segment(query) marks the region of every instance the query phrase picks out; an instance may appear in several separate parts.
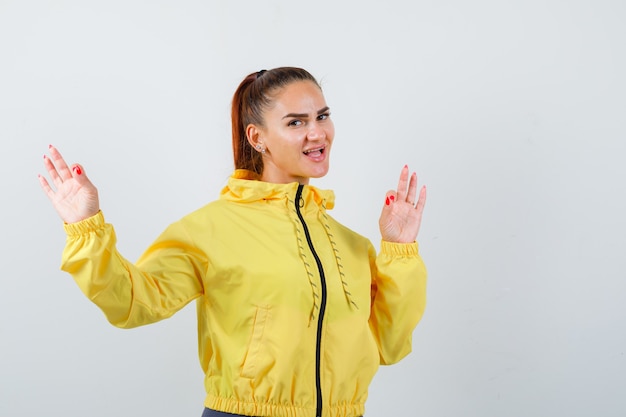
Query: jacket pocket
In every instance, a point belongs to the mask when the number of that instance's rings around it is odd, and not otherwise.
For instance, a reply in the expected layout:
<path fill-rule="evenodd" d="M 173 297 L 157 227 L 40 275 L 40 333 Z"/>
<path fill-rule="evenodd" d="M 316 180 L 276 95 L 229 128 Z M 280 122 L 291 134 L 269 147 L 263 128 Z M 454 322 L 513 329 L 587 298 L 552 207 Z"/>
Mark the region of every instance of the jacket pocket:
<path fill-rule="evenodd" d="M 262 365 L 267 361 L 263 354 L 264 336 L 268 319 L 269 319 L 269 307 L 265 307 L 257 306 L 254 318 L 251 337 L 246 355 L 244 359 L 241 376 L 245 378 L 253 378 L 257 377 L 259 373 L 266 366 Z"/>

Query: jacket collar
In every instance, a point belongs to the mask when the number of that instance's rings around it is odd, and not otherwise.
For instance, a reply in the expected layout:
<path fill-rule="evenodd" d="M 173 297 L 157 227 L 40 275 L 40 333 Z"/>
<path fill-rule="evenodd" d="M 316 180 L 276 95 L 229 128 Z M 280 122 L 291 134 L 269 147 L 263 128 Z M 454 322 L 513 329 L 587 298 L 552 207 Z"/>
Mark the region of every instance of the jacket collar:
<path fill-rule="evenodd" d="M 278 184 L 261 181 L 259 175 L 253 172 L 245 170 L 236 170 L 229 179 L 226 187 L 222 189 L 219 199 L 242 203 L 251 203 L 259 201 L 281 201 L 285 204 L 285 208 L 292 207 L 286 211 L 295 224 L 299 223 L 296 217 L 296 210 L 293 206 L 299 185 L 297 182 L 285 184 Z M 353 299 L 348 287 L 349 283 L 343 272 L 344 268 L 342 264 L 338 249 L 330 232 L 331 228 L 328 221 L 326 210 L 334 208 L 334 193 L 329 190 L 321 190 L 313 186 L 305 185 L 301 197 L 304 203 L 300 207 L 310 212 L 316 212 L 317 217 L 323 224 L 335 257 L 336 262 L 347 303 L 353 308 L 358 309 L 358 307 Z M 305 267 L 313 295 L 313 303 L 309 322 L 310 326 L 319 312 L 319 306 L 316 300 L 320 300 L 319 287 L 311 279 L 314 275 L 309 269 L 312 262 L 308 261 L 302 245 L 298 244 L 299 251 Z M 300 227 L 296 225 L 296 233 L 300 233 Z M 303 238 L 301 235 L 297 240 L 301 243 Z"/>
<path fill-rule="evenodd" d="M 288 197 L 294 198 L 299 184 L 296 182 L 284 184 L 278 184 L 261 181 L 259 175 L 251 171 L 240 169 L 234 171 L 227 184 L 222 190 L 220 195 L 220 199 L 244 203 L 249 203 L 264 200 L 279 200 Z M 322 190 L 310 185 L 304 186 L 303 196 L 307 205 L 312 203 L 325 209 L 333 209 L 335 197 L 333 191 L 329 190 Z"/>

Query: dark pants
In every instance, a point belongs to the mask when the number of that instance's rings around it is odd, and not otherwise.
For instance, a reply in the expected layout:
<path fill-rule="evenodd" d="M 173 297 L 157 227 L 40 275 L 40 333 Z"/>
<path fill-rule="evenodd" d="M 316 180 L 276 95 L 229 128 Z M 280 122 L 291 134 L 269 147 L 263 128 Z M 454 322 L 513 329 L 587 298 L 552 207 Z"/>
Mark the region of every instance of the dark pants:
<path fill-rule="evenodd" d="M 207 408 L 206 407 L 201 417 L 223 417 L 242 416 L 240 415 L 227 413 L 211 410 Z"/>
<path fill-rule="evenodd" d="M 213 410 L 206 408 L 205 409 L 201 417 L 225 417 L 242 416 L 240 415 L 227 413 Z"/>

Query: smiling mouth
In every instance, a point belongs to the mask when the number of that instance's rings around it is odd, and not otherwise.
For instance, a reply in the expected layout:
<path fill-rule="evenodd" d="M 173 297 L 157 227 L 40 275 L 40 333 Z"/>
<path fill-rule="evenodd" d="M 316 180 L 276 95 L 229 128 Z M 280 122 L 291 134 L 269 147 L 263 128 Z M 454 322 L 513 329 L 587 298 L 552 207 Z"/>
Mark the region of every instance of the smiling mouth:
<path fill-rule="evenodd" d="M 304 151 L 303 154 L 307 155 L 308 156 L 319 156 L 325 153 L 325 146 L 323 146 L 321 147 L 312 149 Z"/>

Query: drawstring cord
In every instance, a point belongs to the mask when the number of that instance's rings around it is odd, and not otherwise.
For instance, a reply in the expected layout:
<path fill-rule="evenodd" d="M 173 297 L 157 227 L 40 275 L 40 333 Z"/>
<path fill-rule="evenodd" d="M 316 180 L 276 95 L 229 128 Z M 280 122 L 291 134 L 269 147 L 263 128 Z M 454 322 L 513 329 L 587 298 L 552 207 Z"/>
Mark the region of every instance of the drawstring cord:
<path fill-rule="evenodd" d="M 349 285 L 344 270 L 339 252 L 330 227 L 328 217 L 326 213 L 326 199 L 324 199 L 321 205 L 323 210 L 320 210 L 318 217 L 323 224 L 331 245 L 343 288 L 344 294 L 349 305 L 358 310 L 358 306 L 354 300 L 348 287 Z"/>
<path fill-rule="evenodd" d="M 320 293 L 319 287 L 315 280 L 315 275 L 311 270 L 311 264 L 305 250 L 305 238 L 299 222 L 295 205 L 295 200 L 291 198 L 289 194 L 285 194 L 286 208 L 291 219 L 292 219 L 296 233 L 296 239 L 299 255 L 303 263 L 312 292 L 313 300 L 313 304 L 309 320 L 309 326 L 313 323 L 319 313 Z M 358 306 L 354 300 L 349 288 L 349 285 L 344 270 L 341 257 L 330 226 L 328 216 L 326 213 L 326 198 L 321 203 L 321 209 L 318 213 L 318 219 L 322 224 L 329 240 L 332 249 L 339 274 L 344 294 L 350 307 L 358 310 Z M 301 209 L 305 204 L 302 198 L 298 203 Z"/>
<path fill-rule="evenodd" d="M 308 260 L 304 246 L 304 239 L 297 215 L 297 212 L 295 208 L 295 201 L 290 198 L 289 194 L 286 194 L 286 201 L 288 213 L 293 222 L 296 233 L 296 239 L 300 257 L 304 265 L 308 280 L 312 290 L 313 300 L 313 306 L 310 314 L 308 327 L 316 319 L 319 309 L 320 295 L 318 286 L 314 280 L 315 276 L 311 271 L 311 266 Z M 302 199 L 299 204 L 304 201 Z"/>

